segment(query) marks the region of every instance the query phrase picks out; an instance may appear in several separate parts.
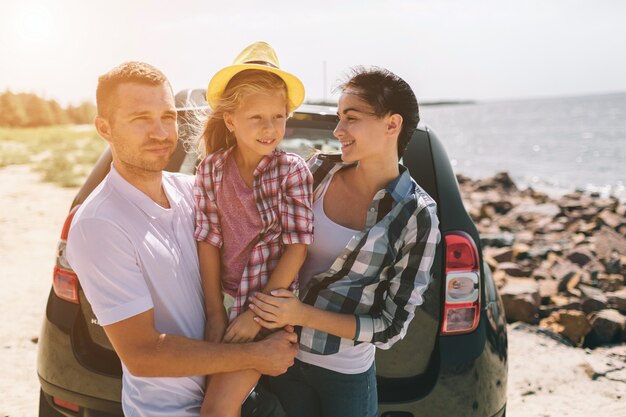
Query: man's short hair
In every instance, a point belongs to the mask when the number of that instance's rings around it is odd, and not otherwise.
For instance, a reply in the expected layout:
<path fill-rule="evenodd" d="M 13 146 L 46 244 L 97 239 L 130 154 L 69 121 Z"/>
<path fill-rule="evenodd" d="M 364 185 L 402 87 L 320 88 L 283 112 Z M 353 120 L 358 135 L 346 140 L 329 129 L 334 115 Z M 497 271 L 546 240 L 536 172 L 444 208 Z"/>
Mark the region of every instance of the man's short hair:
<path fill-rule="evenodd" d="M 111 116 L 114 103 L 114 98 L 116 87 L 124 83 L 137 83 L 157 86 L 162 84 L 166 84 L 171 87 L 168 79 L 161 71 L 149 64 L 142 62 L 132 61 L 120 64 L 98 78 L 98 84 L 96 92 L 96 100 L 98 115 L 107 118 Z"/>

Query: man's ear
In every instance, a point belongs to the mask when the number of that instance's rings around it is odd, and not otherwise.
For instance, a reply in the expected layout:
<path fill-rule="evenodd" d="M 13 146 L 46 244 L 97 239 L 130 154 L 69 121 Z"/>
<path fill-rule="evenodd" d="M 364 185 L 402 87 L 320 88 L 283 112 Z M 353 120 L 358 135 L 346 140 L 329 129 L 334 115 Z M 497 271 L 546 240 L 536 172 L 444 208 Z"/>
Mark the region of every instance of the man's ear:
<path fill-rule="evenodd" d="M 387 134 L 391 135 L 396 137 L 399 136 L 402 126 L 403 119 L 401 115 L 397 114 L 392 114 L 388 116 L 387 123 Z"/>
<path fill-rule="evenodd" d="M 110 143 L 111 141 L 111 126 L 109 120 L 101 116 L 96 116 L 94 122 L 96 130 L 101 137 L 106 141 Z"/>

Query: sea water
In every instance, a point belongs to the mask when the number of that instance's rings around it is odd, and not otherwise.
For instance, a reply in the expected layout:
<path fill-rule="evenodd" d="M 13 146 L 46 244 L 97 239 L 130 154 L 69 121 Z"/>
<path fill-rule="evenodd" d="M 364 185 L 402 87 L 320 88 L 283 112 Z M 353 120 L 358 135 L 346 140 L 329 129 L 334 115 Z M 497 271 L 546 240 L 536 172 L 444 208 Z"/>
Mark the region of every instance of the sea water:
<path fill-rule="evenodd" d="M 579 189 L 598 192 L 604 195 L 613 195 L 626 202 L 626 93 L 615 94 L 556 98 L 482 102 L 471 104 L 424 106 L 420 107 L 421 119 L 433 130 L 443 143 L 451 160 L 455 172 L 474 178 L 490 176 L 500 171 L 507 171 L 520 187 L 529 187 L 556 195 Z"/>

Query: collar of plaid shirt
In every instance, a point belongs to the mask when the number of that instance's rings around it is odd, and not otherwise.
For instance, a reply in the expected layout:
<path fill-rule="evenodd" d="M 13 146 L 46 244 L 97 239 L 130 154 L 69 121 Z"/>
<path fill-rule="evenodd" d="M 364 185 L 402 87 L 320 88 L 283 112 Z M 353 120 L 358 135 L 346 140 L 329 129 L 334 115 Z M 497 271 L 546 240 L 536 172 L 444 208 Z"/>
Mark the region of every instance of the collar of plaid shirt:
<path fill-rule="evenodd" d="M 270 154 L 263 156 L 254 171 L 252 176 L 256 177 L 261 174 L 266 170 L 270 163 L 273 157 L 280 151 L 274 150 Z M 215 160 L 215 167 L 221 171 L 229 155 L 233 152 L 237 145 L 236 144 L 218 154 L 221 156 Z"/>

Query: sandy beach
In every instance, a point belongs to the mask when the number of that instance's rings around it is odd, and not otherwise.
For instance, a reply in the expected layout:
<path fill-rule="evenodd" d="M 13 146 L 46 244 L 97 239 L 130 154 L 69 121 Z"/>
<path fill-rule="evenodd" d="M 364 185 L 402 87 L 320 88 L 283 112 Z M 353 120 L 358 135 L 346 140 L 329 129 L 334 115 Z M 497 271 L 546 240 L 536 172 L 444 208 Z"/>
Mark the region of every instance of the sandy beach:
<path fill-rule="evenodd" d="M 4 267 L 4 278 L 0 282 L 0 301 L 4 307 L 0 325 L 0 367 L 3 371 L 0 380 L 0 391 L 4 394 L 0 404 L 0 416 L 15 417 L 32 417 L 37 415 L 39 385 L 36 374 L 37 340 L 49 290 L 57 240 L 64 220 L 76 189 L 65 189 L 40 182 L 38 175 L 25 165 L 0 168 L 0 261 Z M 516 323 L 509 326 L 509 352 L 508 417 L 559 416 L 589 416 L 595 413 L 605 416 L 626 416 L 626 345 L 599 348 L 594 350 L 569 347 L 533 326 Z"/>

